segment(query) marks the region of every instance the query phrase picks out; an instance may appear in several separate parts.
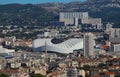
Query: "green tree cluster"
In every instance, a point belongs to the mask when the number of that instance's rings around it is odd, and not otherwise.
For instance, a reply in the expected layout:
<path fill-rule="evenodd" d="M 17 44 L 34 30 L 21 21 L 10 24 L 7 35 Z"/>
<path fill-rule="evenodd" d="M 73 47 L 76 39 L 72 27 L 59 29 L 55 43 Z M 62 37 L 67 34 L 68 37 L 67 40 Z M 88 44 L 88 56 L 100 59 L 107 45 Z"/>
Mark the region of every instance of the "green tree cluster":
<path fill-rule="evenodd" d="M 1 72 L 0 77 L 9 77 L 7 74 L 2 73 Z"/>
<path fill-rule="evenodd" d="M 40 74 L 34 74 L 30 75 L 30 77 L 46 77 L 44 75 Z"/>

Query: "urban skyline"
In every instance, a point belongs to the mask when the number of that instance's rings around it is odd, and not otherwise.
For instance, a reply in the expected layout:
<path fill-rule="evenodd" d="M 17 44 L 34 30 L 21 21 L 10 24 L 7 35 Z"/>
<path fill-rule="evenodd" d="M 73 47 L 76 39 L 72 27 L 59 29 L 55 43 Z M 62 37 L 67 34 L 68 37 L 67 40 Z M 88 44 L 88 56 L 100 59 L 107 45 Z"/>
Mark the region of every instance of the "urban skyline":
<path fill-rule="evenodd" d="M 84 1 L 82 0 L 69 0 L 71 1 L 65 0 L 61 1 L 57 0 L 46 0 L 42 1 L 38 0 L 34 1 L 28 0 L 23 1 L 7 0 L 6 1 L 0 0 L 0 57 L 0 77 L 120 77 L 120 27 L 120 19 L 120 15 L 116 15 L 116 13 L 120 14 L 120 10 L 116 9 L 118 11 L 112 11 L 110 8 L 114 9 L 115 7 L 120 9 L 119 0 L 90 0 L 83 2 L 70 2 L 73 1 Z M 112 20 L 106 20 L 105 15 L 109 19 L 114 19 Z M 63 3 L 51 3 L 52 2 L 65 2 Z M 10 3 L 21 3 L 19 4 L 8 4 Z M 5 5 L 1 5 L 5 3 L 7 2 L 9 3 Z M 46 4 L 38 4 L 40 3 L 46 3 Z M 118 20 L 115 18 L 117 16 Z M 90 12 L 93 11 L 93 14 Z M 51 2 L 47 3 L 46 2 Z"/>

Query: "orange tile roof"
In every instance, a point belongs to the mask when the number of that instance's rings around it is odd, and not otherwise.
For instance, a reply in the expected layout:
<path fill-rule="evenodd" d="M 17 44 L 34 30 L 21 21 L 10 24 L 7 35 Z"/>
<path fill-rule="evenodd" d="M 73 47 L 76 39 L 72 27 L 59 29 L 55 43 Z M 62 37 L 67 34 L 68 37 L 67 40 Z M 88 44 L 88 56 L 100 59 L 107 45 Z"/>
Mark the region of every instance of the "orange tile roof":
<path fill-rule="evenodd" d="M 8 74 L 15 73 L 19 73 L 19 69 L 3 69 L 5 70 L 0 70 L 0 73 L 4 73 Z"/>
<path fill-rule="evenodd" d="M 112 72 L 106 71 L 108 72 L 103 72 L 108 75 L 114 74 L 114 72 Z"/>

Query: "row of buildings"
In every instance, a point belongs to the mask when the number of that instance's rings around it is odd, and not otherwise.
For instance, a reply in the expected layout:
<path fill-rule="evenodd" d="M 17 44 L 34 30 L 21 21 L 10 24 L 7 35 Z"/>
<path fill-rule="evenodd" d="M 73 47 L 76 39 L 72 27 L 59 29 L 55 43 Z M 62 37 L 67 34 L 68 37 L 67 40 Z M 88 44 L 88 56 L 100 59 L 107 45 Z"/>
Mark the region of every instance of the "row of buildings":
<path fill-rule="evenodd" d="M 88 12 L 60 12 L 60 16 L 59 19 L 60 17 L 59 21 L 62 22 L 64 22 L 64 25 L 67 25 L 65 26 L 69 25 L 73 25 L 77 27 L 82 24 L 90 24 L 94 26 L 99 26 L 98 30 L 99 28 L 100 30 L 100 25 L 102 28 L 102 22 L 101 18 L 93 18 L 89 16 Z"/>

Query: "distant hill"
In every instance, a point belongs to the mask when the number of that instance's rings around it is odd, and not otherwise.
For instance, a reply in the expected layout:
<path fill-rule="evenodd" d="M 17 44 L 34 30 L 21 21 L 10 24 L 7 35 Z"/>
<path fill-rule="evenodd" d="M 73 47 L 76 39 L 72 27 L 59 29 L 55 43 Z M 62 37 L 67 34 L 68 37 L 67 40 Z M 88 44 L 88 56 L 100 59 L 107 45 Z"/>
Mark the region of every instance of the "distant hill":
<path fill-rule="evenodd" d="M 54 3 L 38 4 L 34 5 L 30 4 L 20 5 L 22 4 L 12 4 L 4 5 L 0 5 L 0 24 L 3 25 L 11 25 L 9 24 L 16 25 L 29 25 L 33 26 L 36 25 L 45 26 L 52 25 L 49 23 L 56 21 L 60 20 L 59 19 L 59 12 L 64 11 L 77 11 L 79 12 L 88 11 L 90 16 L 93 17 L 99 17 L 103 19 L 103 22 L 112 22 L 118 24 L 120 24 L 120 0 L 88 0 L 84 2 L 79 2 L 63 3 Z"/>
<path fill-rule="evenodd" d="M 55 17 L 53 13 L 48 11 L 45 9 L 41 7 L 40 7 L 30 4 L 23 5 L 19 4 L 9 4 L 7 5 L 0 5 L 0 24 L 3 25 L 24 25 L 22 26 L 27 25 L 31 25 L 29 26 L 38 25 L 42 25 L 46 23 L 48 22 L 46 21 L 51 21 L 55 20 L 54 16 Z"/>

